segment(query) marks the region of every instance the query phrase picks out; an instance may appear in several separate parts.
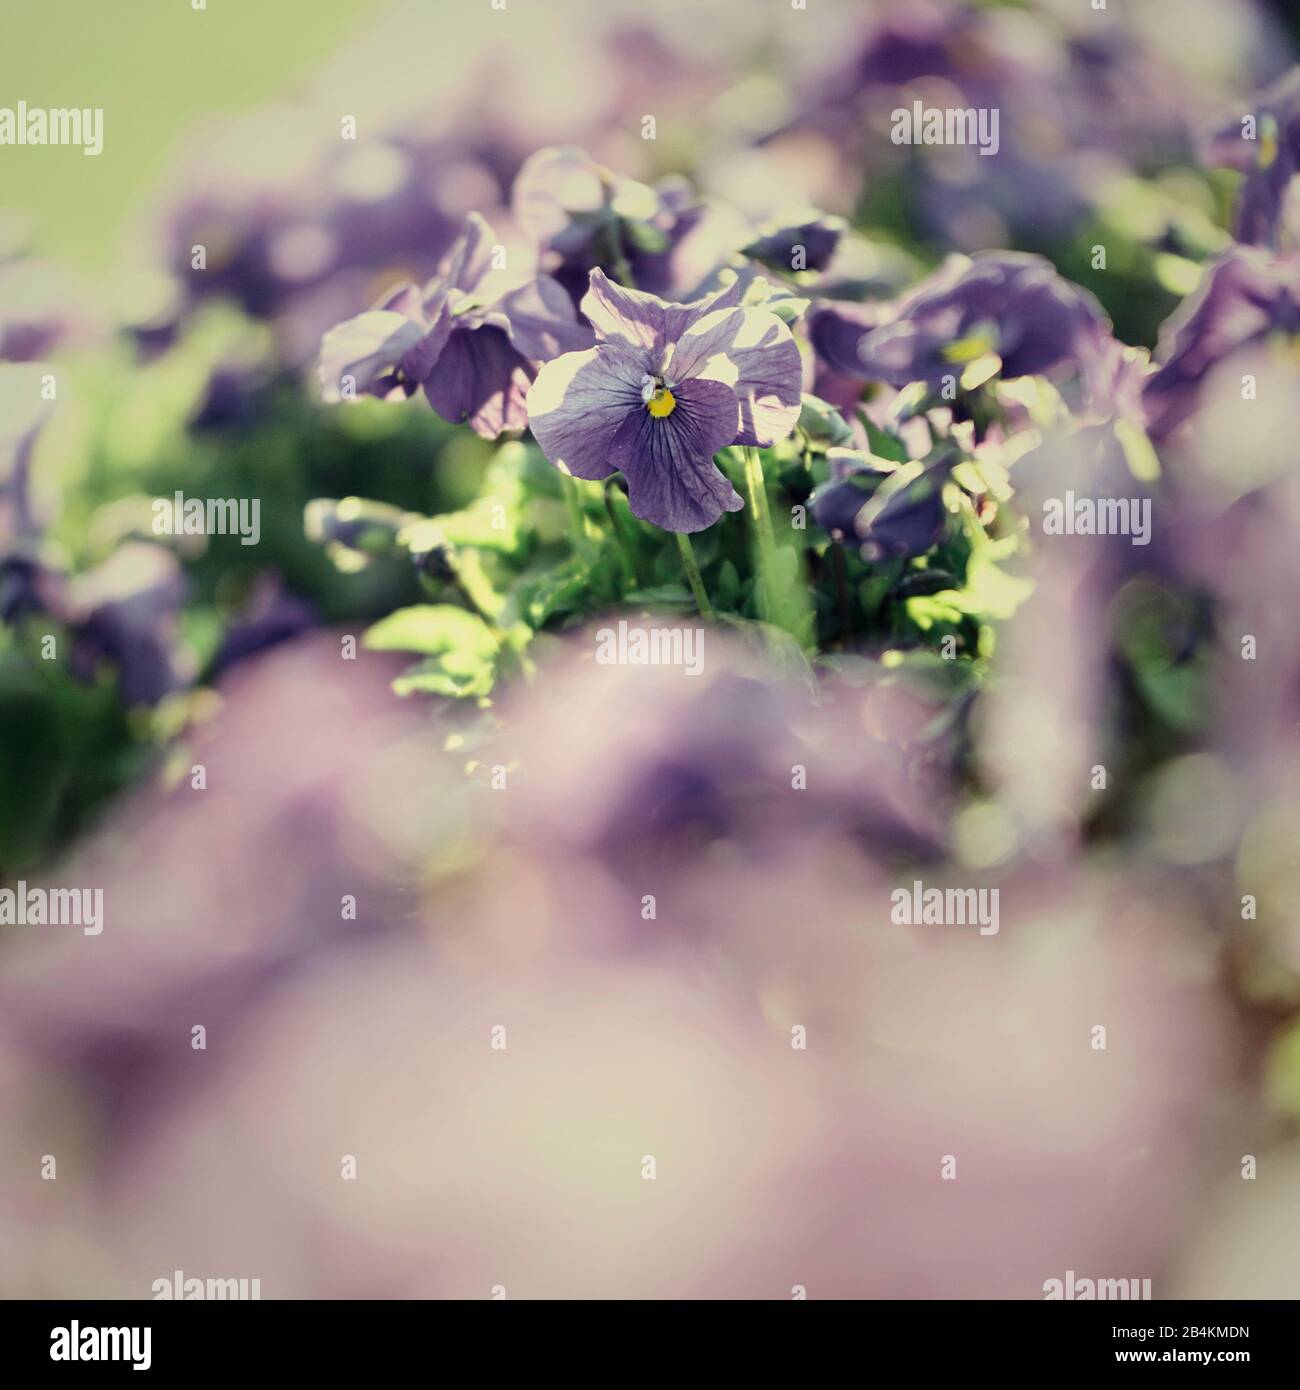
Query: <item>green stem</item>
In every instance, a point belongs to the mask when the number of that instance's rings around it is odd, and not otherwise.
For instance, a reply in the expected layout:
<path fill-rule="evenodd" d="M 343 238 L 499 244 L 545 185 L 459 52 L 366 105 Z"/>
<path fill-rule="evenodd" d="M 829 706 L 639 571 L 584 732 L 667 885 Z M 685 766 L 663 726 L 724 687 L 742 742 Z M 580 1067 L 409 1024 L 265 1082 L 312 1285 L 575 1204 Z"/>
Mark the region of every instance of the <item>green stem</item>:
<path fill-rule="evenodd" d="M 580 557 L 588 559 L 590 550 L 588 540 L 585 515 L 581 503 L 576 481 L 570 474 L 560 471 L 561 487 L 568 513 L 573 535 L 573 547 Z"/>
<path fill-rule="evenodd" d="M 758 579 L 757 592 L 761 618 L 770 622 L 773 604 L 771 590 L 772 571 L 771 558 L 776 543 L 769 511 L 761 456 L 756 448 L 746 446 L 743 450 L 744 464 L 744 481 L 755 540 L 755 563 Z"/>
<path fill-rule="evenodd" d="M 688 535 L 681 533 L 675 533 L 683 567 L 696 602 L 699 615 L 706 620 L 713 620 L 714 613 L 706 592 L 695 556 L 692 543 Z"/>
<path fill-rule="evenodd" d="M 778 549 L 772 517 L 769 509 L 761 456 L 756 448 L 744 447 L 744 482 L 753 530 L 753 551 L 757 602 L 760 618 L 786 631 L 803 647 L 807 648 L 812 642 L 812 611 L 807 591 L 798 583 L 791 583 L 788 577 L 798 573 L 798 557 L 796 552 Z"/>
<path fill-rule="evenodd" d="M 768 545 L 774 541 L 774 534 L 768 504 L 763 467 L 760 453 L 757 448 L 747 447 L 744 449 L 745 463 L 745 481 L 756 524 Z"/>
<path fill-rule="evenodd" d="M 613 475 L 606 480 L 603 491 L 605 507 L 616 546 L 629 587 L 638 587 L 641 581 L 637 565 L 635 548 L 627 536 L 619 518 L 613 493 L 614 488 Z"/>

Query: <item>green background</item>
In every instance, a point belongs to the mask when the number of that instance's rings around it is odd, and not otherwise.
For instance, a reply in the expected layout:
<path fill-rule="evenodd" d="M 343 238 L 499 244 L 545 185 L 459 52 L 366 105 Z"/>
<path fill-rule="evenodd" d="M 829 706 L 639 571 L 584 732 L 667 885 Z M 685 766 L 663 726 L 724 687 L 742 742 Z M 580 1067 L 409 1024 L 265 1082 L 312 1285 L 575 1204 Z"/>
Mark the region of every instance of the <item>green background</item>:
<path fill-rule="evenodd" d="M 36 214 L 35 248 L 94 267 L 112 265 L 130 232 L 131 220 L 168 164 L 178 141 L 199 121 L 211 114 L 246 110 L 291 91 L 358 26 L 375 0 L 207 0 L 206 10 L 193 10 L 190 0 L 5 0 L 0 48 L 0 106 L 101 107 L 104 111 L 104 150 L 91 158 L 75 147 L 0 146 L 0 207 Z"/>

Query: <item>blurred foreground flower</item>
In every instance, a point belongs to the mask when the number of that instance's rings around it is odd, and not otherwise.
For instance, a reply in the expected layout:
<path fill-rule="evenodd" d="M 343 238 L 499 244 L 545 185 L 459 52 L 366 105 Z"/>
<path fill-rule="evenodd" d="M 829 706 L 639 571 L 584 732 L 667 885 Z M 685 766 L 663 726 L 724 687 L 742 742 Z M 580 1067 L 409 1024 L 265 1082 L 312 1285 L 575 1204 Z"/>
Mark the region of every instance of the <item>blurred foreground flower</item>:
<path fill-rule="evenodd" d="M 1163 327 L 1156 357 L 1160 367 L 1145 385 L 1144 396 L 1150 434 L 1159 440 L 1169 436 L 1196 411 L 1205 378 L 1219 364 L 1274 335 L 1289 339 L 1300 332 L 1300 257 L 1275 257 L 1247 248 L 1235 248 L 1209 266 L 1200 285 Z"/>

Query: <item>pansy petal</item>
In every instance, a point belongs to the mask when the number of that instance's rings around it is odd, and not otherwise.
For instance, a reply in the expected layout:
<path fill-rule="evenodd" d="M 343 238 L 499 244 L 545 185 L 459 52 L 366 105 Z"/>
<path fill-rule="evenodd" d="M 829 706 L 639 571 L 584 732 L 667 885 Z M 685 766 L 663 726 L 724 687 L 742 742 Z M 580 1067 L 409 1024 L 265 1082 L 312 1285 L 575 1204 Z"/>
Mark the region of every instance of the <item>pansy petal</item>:
<path fill-rule="evenodd" d="M 423 315 L 420 291 L 414 283 L 406 282 L 389 293 L 379 305 L 379 309 L 403 314 L 414 322 L 422 321 Z"/>
<path fill-rule="evenodd" d="M 371 393 L 391 375 L 406 353 L 419 343 L 423 335 L 422 328 L 402 313 L 374 309 L 350 319 L 330 330 L 323 339 L 318 370 L 323 397 L 328 403 Z"/>
<path fill-rule="evenodd" d="M 640 388 L 646 370 L 643 356 L 617 344 L 603 344 L 598 347 L 557 357 L 541 368 L 527 398 L 529 423 L 536 440 L 549 460 L 579 478 L 597 480 L 608 476 L 618 468 L 609 458 L 611 440 L 631 412 L 646 414 Z"/>
<path fill-rule="evenodd" d="M 444 301 L 419 341 L 403 355 L 400 364 L 403 373 L 410 383 L 421 384 L 427 380 L 435 369 L 436 365 L 456 323 L 449 305 Z"/>
<path fill-rule="evenodd" d="M 741 406 L 739 431 L 733 443 L 764 448 L 790 435 L 802 405 L 802 360 L 790 330 L 778 317 L 763 309 L 735 308 L 714 311 L 694 321 L 676 342 L 668 367 L 669 378 L 678 381 L 697 378 L 717 379 L 732 388 Z"/>
<path fill-rule="evenodd" d="M 582 311 L 602 339 L 652 351 L 666 340 L 669 306 L 654 295 L 626 288 L 610 281 L 598 267 L 590 272 L 589 289 L 581 304 Z"/>
<path fill-rule="evenodd" d="M 466 216 L 461 233 L 445 257 L 436 280 L 447 288 L 469 293 L 475 288 L 488 270 L 493 246 L 497 240 L 494 230 L 480 214 L 472 212 Z M 438 287 L 434 281 L 425 290 L 427 300 Z"/>
<path fill-rule="evenodd" d="M 600 169 L 585 151 L 573 146 L 540 148 L 526 159 L 516 175 L 512 191 L 512 206 L 518 224 L 538 243 L 548 243 L 572 225 L 577 214 L 589 220 L 605 206 L 609 191 Z"/>
<path fill-rule="evenodd" d="M 588 327 L 579 323 L 569 295 L 557 281 L 548 276 L 540 276 L 505 294 L 496 306 L 504 316 L 512 343 L 523 356 L 536 363 L 546 362 L 564 353 L 580 351 L 593 345 L 593 333 Z"/>
<path fill-rule="evenodd" d="M 532 376 L 526 360 L 514 349 L 505 333 L 499 328 L 486 326 L 474 329 L 457 329 L 450 334 L 431 375 L 424 383 L 425 393 L 434 410 L 449 423 L 466 423 L 483 438 L 494 439 L 504 430 L 521 430 L 527 425 L 526 398 Z"/>
<path fill-rule="evenodd" d="M 669 415 L 657 418 L 641 405 L 627 414 L 610 444 L 609 457 L 613 466 L 623 471 L 628 484 L 631 512 L 667 530 L 684 533 L 702 530 L 713 524 L 724 512 L 740 510 L 744 503 L 712 461 L 715 453 L 733 441 L 738 425 L 739 404 L 733 392 L 722 382 L 702 378 L 681 382 L 675 393 L 675 407 Z"/>
<path fill-rule="evenodd" d="M 805 321 L 809 340 L 818 358 L 834 373 L 862 379 L 865 364 L 858 354 L 859 347 L 867 334 L 879 326 L 883 312 L 876 304 L 828 303 L 814 309 Z"/>

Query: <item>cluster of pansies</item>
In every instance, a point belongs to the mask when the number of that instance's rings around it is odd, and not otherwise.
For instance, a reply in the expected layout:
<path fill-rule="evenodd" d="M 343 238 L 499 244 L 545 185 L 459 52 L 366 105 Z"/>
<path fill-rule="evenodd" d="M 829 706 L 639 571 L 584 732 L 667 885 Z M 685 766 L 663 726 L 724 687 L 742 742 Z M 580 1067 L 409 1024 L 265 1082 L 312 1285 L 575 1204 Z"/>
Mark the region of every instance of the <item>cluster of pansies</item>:
<path fill-rule="evenodd" d="M 16 732 L 0 764 L 0 868 L 106 879 L 117 914 L 94 959 L 26 941 L 0 994 L 0 1060 L 20 1134 L 40 1124 L 50 1084 L 110 1097 L 141 1134 L 98 1133 L 111 1242 L 65 1212 L 57 1235 L 88 1258 L 87 1291 L 122 1290 L 95 1261 L 118 1241 L 131 1274 L 174 1259 L 173 1229 L 192 1229 L 194 1261 L 219 1259 L 231 1210 L 157 1178 L 186 1162 L 206 1105 L 247 1119 L 203 1144 L 203 1163 L 240 1172 L 239 1241 L 290 1294 L 457 1293 L 492 1285 L 505 1258 L 527 1292 L 689 1292 L 784 1293 L 791 1262 L 828 1293 L 1024 1296 L 1064 1268 L 1172 1270 L 1165 1292 L 1216 1293 L 1216 1267 L 1260 1261 L 1245 1223 L 1221 1249 L 1187 1231 L 1242 1152 L 1274 1154 L 1283 1197 L 1298 1185 L 1279 1143 L 1300 1112 L 1300 941 L 1294 923 L 1300 652 L 1288 625 L 1300 583 L 1300 87 L 1278 6 L 1242 0 L 1228 29 L 1210 27 L 1215 0 L 1143 0 L 1146 8 L 908 0 L 793 19 L 715 0 L 618 13 L 568 0 L 553 16 L 467 16 L 454 73 L 428 98 L 397 85 L 381 117 L 350 83 L 371 59 L 415 48 L 411 13 L 365 37 L 296 99 L 209 131 L 163 188 L 150 283 L 126 312 L 100 304 L 0 237 L 0 711 Z M 532 1142 L 525 1096 L 608 1045 L 615 1059 L 536 1141 L 568 1152 L 637 1137 L 642 1085 L 700 1142 L 665 1214 L 681 1256 L 665 1254 L 616 1203 L 594 1215 L 562 1161 L 513 1195 L 489 1151 Z M 333 1226 L 334 1177 L 307 1179 L 288 1214 L 273 1152 L 302 1167 L 314 1118 L 340 1103 L 396 1174 L 392 1202 Z M 987 939 L 885 926 L 890 892 L 920 881 L 1000 891 L 1003 926 Z M 187 494 L 261 499 L 262 540 L 156 534 L 152 499 Z M 173 1036 L 196 1009 L 244 1049 L 180 1117 L 158 1100 L 183 1073 Z M 917 105 L 999 112 L 998 151 L 891 140 L 891 114 Z M 930 1260 L 917 1260 L 906 1212 L 923 1202 L 944 1145 L 975 1156 Z M 537 1044 L 505 1104 L 462 1038 L 505 1017 Z M 602 655 L 632 633 L 696 654 L 696 666 Z M 591 77 L 557 103 L 544 78 L 551 45 Z M 40 1247 L 40 1221 L 0 1201 L 0 1242 Z M 536 64 L 496 45 L 496 23 L 535 25 Z M 437 1090 L 455 1145 L 409 1121 Z M 982 1255 L 992 1214 L 1015 1233 L 996 1272 Z M 600 1229 L 557 1275 L 565 1221 Z M 1123 1067 L 1085 1050 L 1104 1019 Z M 436 1068 L 444 1053 L 464 1062 L 463 1095 Z M 777 1116 L 741 1164 L 752 1116 Z M 340 101 L 376 114 L 350 134 Z M 781 1192 L 790 1222 L 763 1224 Z"/>

